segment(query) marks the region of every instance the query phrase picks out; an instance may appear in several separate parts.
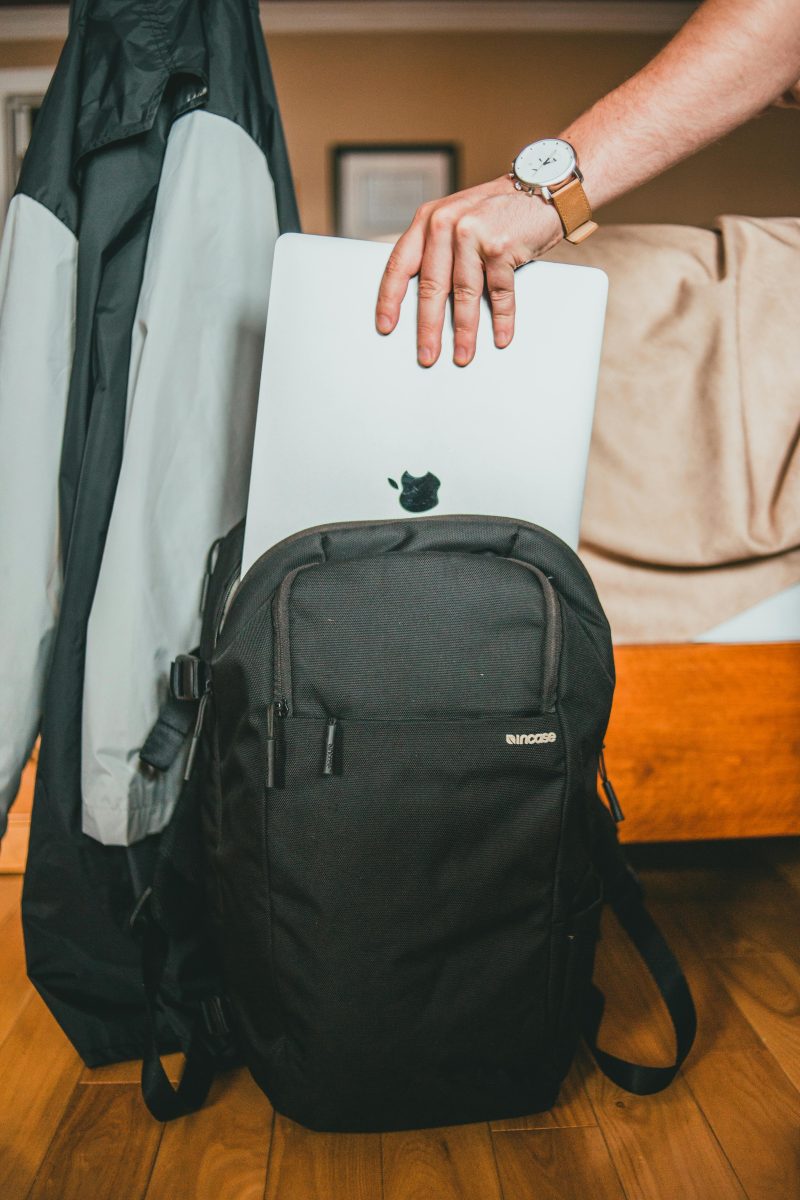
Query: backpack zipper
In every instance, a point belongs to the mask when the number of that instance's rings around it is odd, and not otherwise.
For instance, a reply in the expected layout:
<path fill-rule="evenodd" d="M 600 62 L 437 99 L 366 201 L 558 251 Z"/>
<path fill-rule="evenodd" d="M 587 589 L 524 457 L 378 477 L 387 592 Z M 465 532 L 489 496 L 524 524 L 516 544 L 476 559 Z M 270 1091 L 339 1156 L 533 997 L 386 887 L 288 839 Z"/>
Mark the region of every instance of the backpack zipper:
<path fill-rule="evenodd" d="M 284 701 L 271 701 L 267 709 L 267 728 L 266 751 L 267 756 L 266 783 L 266 788 L 275 788 L 277 784 L 277 754 L 276 719 L 283 718 L 286 714 Z"/>
<path fill-rule="evenodd" d="M 274 595 L 272 609 L 274 636 L 273 693 L 274 703 L 283 705 L 285 711 L 276 715 L 285 716 L 291 715 L 292 707 L 291 653 L 289 631 L 289 599 L 291 588 L 298 574 L 319 564 L 313 562 L 296 567 L 285 576 Z"/>
<path fill-rule="evenodd" d="M 600 750 L 599 754 L 598 765 L 602 786 L 607 799 L 610 811 L 614 820 L 617 824 L 624 820 L 624 814 L 612 783 L 607 773 L 604 754 L 604 744 Z"/>
<path fill-rule="evenodd" d="M 210 681 L 199 700 L 197 714 L 189 749 L 187 756 L 183 778 L 184 782 L 188 782 L 192 773 L 202 731 L 206 707 L 210 696 Z"/>
<path fill-rule="evenodd" d="M 179 700 L 198 700 L 198 706 L 194 726 L 186 761 L 183 778 L 185 783 L 191 776 L 200 739 L 206 707 L 211 694 L 211 678 L 207 663 L 196 655 L 179 655 L 173 662 L 170 672 L 170 689 L 174 697 Z"/>
<path fill-rule="evenodd" d="M 278 787 L 279 722 L 291 714 L 291 701 L 292 693 L 288 606 L 291 587 L 300 572 L 318 564 L 314 562 L 301 565 L 288 573 L 275 592 L 272 603 L 272 615 L 274 639 L 273 652 L 273 698 L 267 708 L 266 769 L 266 788 Z"/>
<path fill-rule="evenodd" d="M 533 574 L 538 580 L 541 586 L 545 603 L 545 631 L 542 679 L 542 711 L 551 712 L 555 710 L 557 698 L 558 670 L 562 639 L 561 616 L 557 593 L 550 579 L 537 567 L 523 560 L 509 557 L 506 561 L 519 565 Z"/>
<path fill-rule="evenodd" d="M 290 716 L 292 711 L 291 651 L 289 629 L 289 604 L 291 588 L 298 574 L 320 564 L 313 562 L 297 566 L 285 576 L 274 595 L 272 606 L 274 641 L 273 703 L 283 708 L 273 714 L 281 717 Z M 522 560 L 508 557 L 505 561 L 518 565 L 532 573 L 540 583 L 545 603 L 545 638 L 542 678 L 542 711 L 554 712 L 557 696 L 558 668 L 561 645 L 561 631 L 560 610 L 557 594 L 549 578 L 537 567 Z"/>

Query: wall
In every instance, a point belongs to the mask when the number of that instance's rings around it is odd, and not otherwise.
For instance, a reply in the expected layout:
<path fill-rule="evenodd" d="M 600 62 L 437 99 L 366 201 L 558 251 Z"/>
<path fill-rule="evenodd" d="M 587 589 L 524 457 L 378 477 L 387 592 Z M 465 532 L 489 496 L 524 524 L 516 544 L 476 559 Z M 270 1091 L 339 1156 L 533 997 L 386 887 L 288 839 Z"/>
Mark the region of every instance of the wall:
<path fill-rule="evenodd" d="M 516 150 L 534 137 L 555 132 L 607 90 L 637 70 L 662 45 L 663 37 L 638 35 L 473 34 L 277 35 L 270 39 L 270 50 L 297 182 L 304 226 L 308 232 L 330 232 L 332 219 L 329 147 L 339 141 L 454 141 L 461 146 L 462 185 L 476 184 L 505 170 Z M 722 141 L 603 211 L 603 221 L 657 221 L 708 224 L 717 214 L 792 215 L 800 214 L 800 112 L 772 110 Z M 56 59 L 56 43 L 0 43 L 0 66 L 36 65 Z"/>
<path fill-rule="evenodd" d="M 61 43 L 57 41 L 36 40 L 34 41 L 0 42 L 0 68 L 46 66 L 56 62 L 61 49 Z M 2 31 L 3 14 L 0 10 L 0 33 Z"/>
<path fill-rule="evenodd" d="M 662 38 L 646 36 L 468 34 L 464 35 L 340 35 L 272 38 L 270 49 L 307 231 L 328 232 L 331 219 L 328 147 L 337 141 L 406 140 L 455 141 L 462 147 L 462 183 L 468 187 L 504 171 L 516 151 L 535 137 L 556 132 L 583 109 L 646 62 L 662 44 Z M 720 212 L 745 212 L 757 215 L 800 214 L 800 112 L 774 110 L 604 211 L 605 221 L 654 221 L 708 223 Z"/>

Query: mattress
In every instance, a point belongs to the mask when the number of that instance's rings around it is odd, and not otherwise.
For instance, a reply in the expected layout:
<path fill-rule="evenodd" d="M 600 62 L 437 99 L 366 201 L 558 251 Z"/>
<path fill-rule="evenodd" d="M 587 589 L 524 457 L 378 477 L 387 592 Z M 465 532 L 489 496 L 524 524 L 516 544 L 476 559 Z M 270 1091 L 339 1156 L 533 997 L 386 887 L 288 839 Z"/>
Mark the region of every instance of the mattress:
<path fill-rule="evenodd" d="M 693 639 L 698 642 L 711 643 L 742 643 L 800 641 L 800 582 L 771 596 Z"/>

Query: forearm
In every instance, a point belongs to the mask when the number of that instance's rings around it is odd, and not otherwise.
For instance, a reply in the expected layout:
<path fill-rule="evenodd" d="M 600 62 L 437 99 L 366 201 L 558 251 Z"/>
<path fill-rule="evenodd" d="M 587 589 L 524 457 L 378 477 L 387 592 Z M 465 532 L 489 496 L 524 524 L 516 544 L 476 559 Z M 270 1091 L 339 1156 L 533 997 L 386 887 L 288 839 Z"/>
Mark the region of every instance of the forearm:
<path fill-rule="evenodd" d="M 800 0 L 707 0 L 668 45 L 638 73 L 601 100 L 568 127 L 561 135 L 575 146 L 590 201 L 595 209 L 649 180 L 757 114 L 795 84 L 800 76 Z M 753 174 L 758 174 L 758 163 L 752 163 Z"/>

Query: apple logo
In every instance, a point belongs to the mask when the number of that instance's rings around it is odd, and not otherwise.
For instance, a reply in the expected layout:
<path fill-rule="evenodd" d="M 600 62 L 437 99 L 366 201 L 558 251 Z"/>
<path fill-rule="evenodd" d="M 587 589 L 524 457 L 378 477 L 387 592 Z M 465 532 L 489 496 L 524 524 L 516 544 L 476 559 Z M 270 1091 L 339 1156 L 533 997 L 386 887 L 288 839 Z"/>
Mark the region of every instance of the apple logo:
<path fill-rule="evenodd" d="M 440 480 L 430 472 L 417 477 L 405 470 L 401 478 L 402 490 L 396 481 L 390 477 L 387 482 L 394 488 L 401 491 L 399 498 L 400 505 L 408 512 L 425 512 L 435 507 L 439 501 L 438 490 L 441 485 Z"/>

